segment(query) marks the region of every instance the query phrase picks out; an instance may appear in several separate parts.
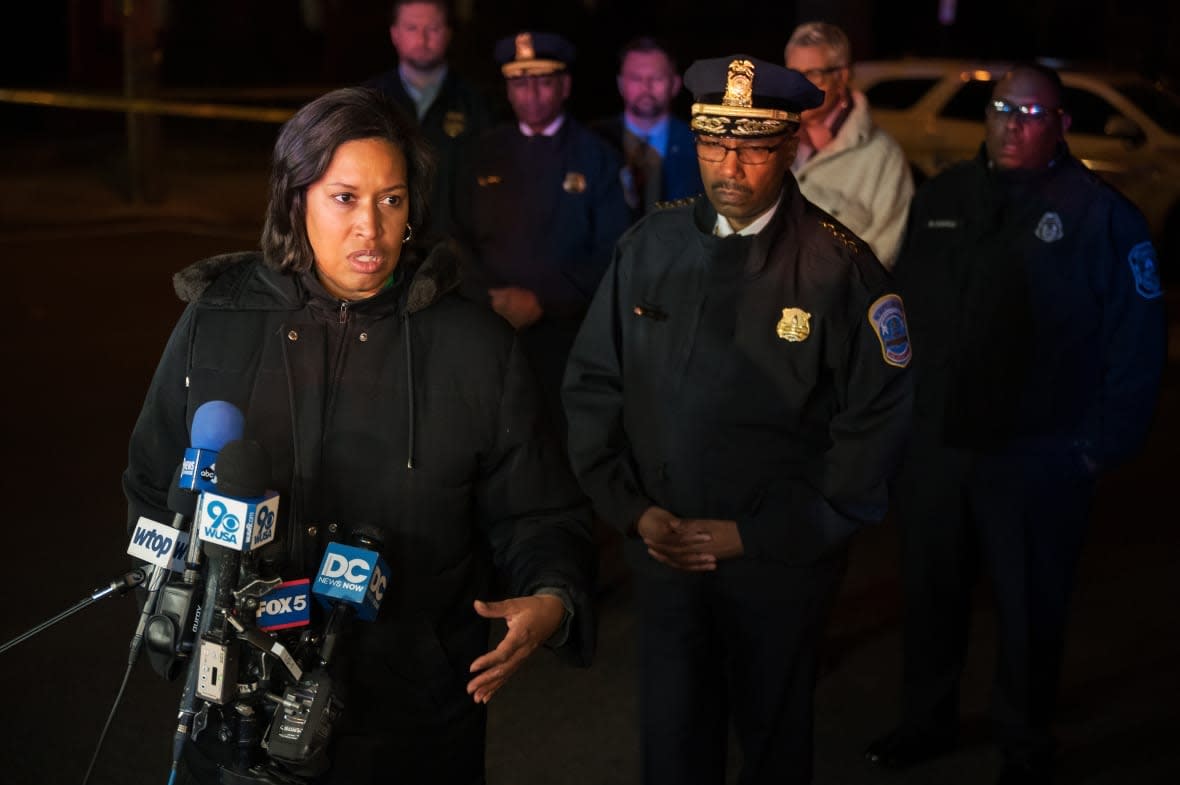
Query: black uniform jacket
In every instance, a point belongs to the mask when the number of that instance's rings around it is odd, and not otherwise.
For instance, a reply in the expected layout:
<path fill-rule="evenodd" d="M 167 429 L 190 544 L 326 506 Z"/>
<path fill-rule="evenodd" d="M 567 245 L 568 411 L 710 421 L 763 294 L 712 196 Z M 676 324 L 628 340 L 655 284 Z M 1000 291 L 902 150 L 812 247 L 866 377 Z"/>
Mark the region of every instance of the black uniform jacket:
<path fill-rule="evenodd" d="M 418 123 L 436 158 L 436 170 L 430 198 L 430 230 L 434 233 L 450 235 L 454 230 L 454 191 L 463 158 L 463 148 L 493 126 L 494 116 L 483 94 L 452 69 L 448 69 L 438 93 Z M 416 104 L 403 85 L 399 71 L 394 68 L 372 79 L 365 85 L 380 90 L 404 109 L 408 117 L 417 118 Z"/>
<path fill-rule="evenodd" d="M 476 297 L 489 287 L 515 285 L 535 292 L 548 318 L 577 319 L 583 314 L 610 259 L 612 248 L 631 220 L 620 185 L 621 161 L 607 143 L 567 115 L 559 131 L 551 137 L 523 135 L 516 125 L 504 125 L 488 133 L 475 144 L 472 159 L 457 190 L 461 236 L 474 251 L 477 260 L 474 275 L 463 284 Z"/>
<path fill-rule="evenodd" d="M 1165 356 L 1166 336 L 1165 315 L 1154 251 L 1144 219 L 1128 201 L 1063 150 L 1045 172 L 1001 172 L 990 168 L 985 150 L 924 184 L 913 202 L 907 235 L 895 272 L 910 313 L 915 355 L 915 411 L 919 427 L 950 446 L 991 450 L 1074 451 L 1103 466 L 1118 464 L 1141 447 L 1151 420 Z"/>
<path fill-rule="evenodd" d="M 882 519 L 886 509 L 886 479 L 898 457 L 909 423 L 911 396 L 903 312 L 888 275 L 864 243 L 804 199 L 790 177 L 772 222 L 755 237 L 718 238 L 712 234 L 716 213 L 707 201 L 653 212 L 623 236 L 571 353 L 564 386 L 572 465 L 600 515 L 626 532 L 652 503 L 683 517 L 737 519 L 747 556 L 796 563 L 810 562 L 842 544 L 862 523 Z M 889 322 L 880 331 L 873 326 L 873 315 Z"/>
<path fill-rule="evenodd" d="M 455 257 L 440 246 L 420 265 L 403 255 L 395 284 L 369 299 L 348 304 L 331 298 L 312 274 L 280 274 L 264 266 L 256 253 L 232 254 L 200 262 L 177 276 L 177 290 L 190 302 L 168 342 L 132 436 L 124 482 L 131 522 L 141 515 L 167 522 L 166 487 L 189 441 L 188 430 L 196 407 L 209 400 L 229 400 L 245 413 L 245 437 L 261 441 L 272 461 L 272 488 L 281 493 L 278 540 L 263 553 L 287 578 L 310 577 L 318 565 L 329 524 L 381 528 L 390 581 L 376 622 L 352 624 L 350 685 L 366 700 L 353 702 L 350 715 L 364 725 L 364 712 L 442 718 L 471 708 L 465 690 L 470 662 L 487 649 L 488 624 L 473 612 L 472 601 L 492 593 L 494 567 L 508 596 L 527 595 L 542 587 L 562 588 L 574 602 L 575 613 L 566 648 L 586 662 L 593 643 L 593 614 L 586 595 L 594 558 L 589 536 L 589 512 L 551 437 L 539 427 L 537 393 L 512 330 L 493 312 L 448 292 L 457 286 Z"/>

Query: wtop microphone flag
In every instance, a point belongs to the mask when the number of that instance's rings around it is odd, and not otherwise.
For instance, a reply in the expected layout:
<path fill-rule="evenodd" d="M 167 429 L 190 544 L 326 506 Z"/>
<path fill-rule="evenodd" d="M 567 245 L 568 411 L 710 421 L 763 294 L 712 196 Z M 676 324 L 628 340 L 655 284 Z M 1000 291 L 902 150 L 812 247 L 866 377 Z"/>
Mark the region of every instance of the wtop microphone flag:
<path fill-rule="evenodd" d="M 189 537 L 188 533 L 141 516 L 138 521 L 132 535 L 127 551 L 129 555 L 160 568 L 180 573 L 184 571 Z"/>
<path fill-rule="evenodd" d="M 322 605 L 331 607 L 339 603 L 346 603 L 354 608 L 358 619 L 371 622 L 376 616 L 388 585 L 389 567 L 382 557 L 373 551 L 333 542 L 328 545 L 312 589 Z"/>

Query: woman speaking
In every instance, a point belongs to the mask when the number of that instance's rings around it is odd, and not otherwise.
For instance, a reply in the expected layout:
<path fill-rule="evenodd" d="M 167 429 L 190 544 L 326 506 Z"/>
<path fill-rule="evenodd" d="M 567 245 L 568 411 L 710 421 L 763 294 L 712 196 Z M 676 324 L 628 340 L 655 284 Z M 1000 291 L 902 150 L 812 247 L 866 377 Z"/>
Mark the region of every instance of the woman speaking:
<path fill-rule="evenodd" d="M 326 546 L 358 526 L 378 533 L 391 574 L 376 621 L 353 623 L 336 664 L 344 708 L 329 745 L 330 769 L 315 782 L 482 783 L 486 702 L 537 646 L 547 643 L 587 663 L 593 644 L 593 622 L 588 593 L 594 561 L 587 508 L 540 413 L 535 385 L 511 327 L 493 311 L 458 297 L 458 257 L 447 244 L 424 248 L 431 158 L 417 132 L 385 98 L 365 88 L 337 89 L 305 106 L 284 125 L 276 142 L 261 252 L 227 254 L 198 262 L 175 276 L 175 286 L 187 306 L 169 339 L 133 432 L 124 480 L 130 519 L 168 520 L 167 489 L 185 447 L 194 410 L 207 400 L 226 400 L 245 412 L 245 437 L 259 442 L 271 458 L 271 487 L 282 494 L 277 539 L 259 554 L 264 569 L 285 579 L 313 577 Z M 238 720 L 227 707 L 213 707 L 198 738 L 186 746 L 181 779 L 209 784 L 230 779 Z M 491 618 L 504 619 L 508 632 L 489 652 Z"/>

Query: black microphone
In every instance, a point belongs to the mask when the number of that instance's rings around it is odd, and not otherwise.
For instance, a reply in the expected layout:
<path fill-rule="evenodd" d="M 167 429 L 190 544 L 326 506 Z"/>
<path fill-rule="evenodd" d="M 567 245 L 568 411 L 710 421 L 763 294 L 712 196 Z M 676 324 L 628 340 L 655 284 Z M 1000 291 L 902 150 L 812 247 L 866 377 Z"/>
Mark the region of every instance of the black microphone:
<path fill-rule="evenodd" d="M 326 667 L 331 663 L 338 640 L 344 629 L 345 623 L 355 618 L 370 622 L 375 619 L 387 587 L 390 570 L 382 554 L 384 534 L 378 527 L 358 526 L 350 530 L 348 550 L 333 542 L 328 546 L 319 572 L 316 577 L 312 592 L 323 606 L 330 608 L 330 614 L 325 627 L 320 653 L 321 667 Z"/>
<path fill-rule="evenodd" d="M 383 532 L 376 527 L 353 527 L 348 545 L 329 543 L 311 589 L 322 605 L 331 609 L 318 652 L 319 665 L 286 690 L 279 701 L 267 741 L 270 756 L 301 776 L 318 776 L 328 768 L 327 747 L 335 724 L 345 708 L 336 691 L 335 679 L 328 670 L 334 658 L 338 642 L 353 617 L 371 622 L 376 616 L 388 585 L 389 568 L 382 556 Z"/>
<path fill-rule="evenodd" d="M 168 507 L 174 514 L 170 532 L 151 521 L 141 518 L 128 551 L 151 561 L 153 570 L 148 585 L 148 593 L 130 645 L 129 662 L 133 663 L 138 656 L 148 625 L 152 623 L 152 633 L 149 645 L 149 657 L 155 670 L 171 680 L 176 674 L 174 670 L 183 630 L 190 620 L 193 591 L 171 593 L 166 601 L 167 611 L 152 622 L 164 583 L 185 559 L 190 542 L 188 525 L 195 515 L 198 497 L 195 492 L 178 487 L 182 469 L 178 467 L 169 486 Z"/>
<path fill-rule="evenodd" d="M 185 741 L 192 729 L 198 697 L 216 703 L 227 703 L 236 685 L 236 643 L 230 622 L 234 590 L 237 586 L 242 553 L 265 544 L 273 539 L 279 496 L 266 490 L 270 475 L 270 461 L 261 445 L 248 439 L 228 442 L 220 451 L 217 461 L 217 493 L 204 491 L 198 501 L 194 530 L 204 547 L 207 563 L 204 593 L 196 632 L 199 642 L 199 653 L 191 659 L 180 703 L 173 747 L 173 773 L 177 770 Z"/>
<path fill-rule="evenodd" d="M 184 533 L 185 545 L 178 545 L 177 559 L 183 555 L 183 582 L 162 583 L 168 576 L 167 572 L 154 574 L 152 584 L 159 592 L 150 593 L 145 609 L 150 615 L 137 626 L 137 637 L 142 629 L 150 663 L 155 671 L 170 681 L 178 676 L 193 647 L 201 614 L 198 585 L 200 572 L 201 546 L 191 529 L 200 490 L 216 486 L 215 462 L 221 449 L 232 440 L 241 438 L 245 418 L 236 406 L 223 400 L 210 400 L 196 408 L 190 430 L 190 447 L 186 449 L 184 459 L 169 483 L 167 506 L 173 513 L 172 528 Z M 171 572 L 181 572 L 173 564 Z M 156 535 L 167 536 L 156 529 Z"/>

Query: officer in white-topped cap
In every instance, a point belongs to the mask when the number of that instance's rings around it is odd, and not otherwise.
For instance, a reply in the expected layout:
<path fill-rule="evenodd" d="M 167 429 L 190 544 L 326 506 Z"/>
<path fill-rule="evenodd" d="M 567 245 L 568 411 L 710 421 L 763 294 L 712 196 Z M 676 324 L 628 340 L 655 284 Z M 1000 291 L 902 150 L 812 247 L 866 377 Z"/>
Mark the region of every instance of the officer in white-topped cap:
<path fill-rule="evenodd" d="M 691 121 L 706 196 L 654 211 L 623 236 L 571 352 L 563 389 L 572 465 L 599 516 L 623 532 L 639 608 L 643 782 L 718 785 L 725 780 L 730 719 L 741 748 L 741 783 L 809 783 L 812 770 L 812 713 L 817 643 L 841 577 L 849 538 L 863 525 L 883 519 L 887 505 L 886 486 L 910 427 L 910 351 L 904 309 L 887 273 L 862 241 L 802 197 L 790 172 L 800 112 L 819 104 L 823 94 L 798 72 L 742 55 L 695 62 L 684 78 L 696 98 Z"/>

